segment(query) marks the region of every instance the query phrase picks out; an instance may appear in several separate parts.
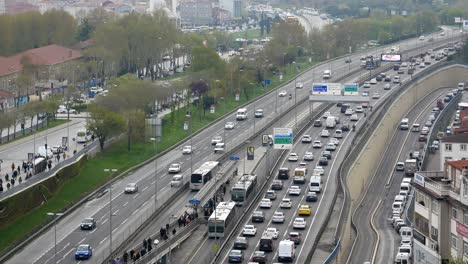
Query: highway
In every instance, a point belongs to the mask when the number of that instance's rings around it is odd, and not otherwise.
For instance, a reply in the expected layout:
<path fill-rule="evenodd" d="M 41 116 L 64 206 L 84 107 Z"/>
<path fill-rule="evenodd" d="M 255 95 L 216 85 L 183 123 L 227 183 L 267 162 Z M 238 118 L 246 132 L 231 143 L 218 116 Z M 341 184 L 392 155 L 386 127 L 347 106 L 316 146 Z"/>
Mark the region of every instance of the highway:
<path fill-rule="evenodd" d="M 376 245 L 377 237 L 370 224 L 370 218 L 377 209 L 377 211 L 374 217 L 375 226 L 380 234 L 380 243 L 375 263 L 384 263 L 390 259 L 392 260 L 396 254 L 396 250 L 399 243 L 399 236 L 392 227 L 388 219 L 391 215 L 392 211 L 391 207 L 395 196 L 399 191 L 401 181 L 404 176 L 404 172 L 395 171 L 396 162 L 400 161 L 404 162 L 409 156 L 409 152 L 423 149 L 424 143 L 418 142 L 419 133 L 402 130 L 398 128 L 395 129 L 391 142 L 383 155 L 379 165 L 372 179 L 365 197 L 353 216 L 354 222 L 357 226 L 358 237 L 350 258 L 347 262 L 354 263 L 359 263 L 365 261 L 372 261 L 373 250 L 368 250 Z M 444 89 L 433 92 L 414 104 L 413 108 L 405 115 L 409 120 L 410 127 L 413 123 L 420 123 L 422 128 L 437 100 L 443 98 L 450 89 Z M 375 208 L 382 202 L 378 209 Z"/>
<path fill-rule="evenodd" d="M 109 190 L 89 200 L 76 210 L 60 219 L 57 223 L 57 263 L 74 263 L 73 253 L 77 245 L 83 243 L 88 243 L 94 247 L 93 257 L 89 263 L 97 263 L 109 254 L 110 229 L 114 240 L 113 249 L 124 240 L 120 239 L 132 232 L 141 220 L 149 214 L 154 208 L 154 190 L 157 189 L 157 196 L 158 204 L 164 203 L 176 190 L 168 186 L 171 177 L 167 172 L 168 166 L 172 163 L 181 163 L 184 176 L 187 181 L 191 166 L 196 169 L 203 161 L 216 159 L 221 155 L 213 153 L 210 141 L 214 135 L 225 136 L 228 150 L 239 144 L 277 115 L 281 115 L 291 104 L 308 96 L 308 89 L 295 90 L 294 81 L 273 92 L 246 106 L 251 117 L 246 121 L 236 122 L 236 128 L 230 132 L 223 129 L 226 121 L 234 121 L 234 113 L 210 126 L 192 138 L 194 153 L 190 155 L 182 155 L 179 147 L 174 149 L 157 159 L 158 170 L 155 174 L 155 163 L 151 163 L 131 172 L 125 177 L 113 183 L 112 188 L 112 226 L 109 225 Z M 54 248 L 49 241 L 53 241 L 54 235 L 53 228 L 41 235 L 7 262 L 10 263 L 22 263 L 25 258 L 34 263 L 54 263 Z M 305 73 L 298 78 L 297 82 L 303 82 L 305 87 L 309 87 L 314 80 L 321 80 L 321 75 L 324 69 L 332 69 L 336 78 L 348 73 L 350 69 L 358 67 L 360 54 L 351 55 L 353 62 L 351 66 L 344 63 L 342 59 L 321 65 Z M 93 216 L 97 221 L 97 228 L 93 231 L 81 231 L 77 228 L 83 218 Z M 123 195 L 123 189 L 129 182 L 137 182 L 140 187 L 139 193 L 132 195 Z M 253 116 L 254 109 L 263 108 L 266 117 L 255 121 L 255 129 Z M 296 100 L 290 100 L 286 97 L 278 97 L 277 93 L 282 90 L 297 96 Z M 424 44 L 411 39 L 407 44 L 400 44 L 404 47 L 417 47 Z M 190 139 L 181 145 L 190 145 Z M 280 124 L 284 124 L 288 121 L 281 119 Z M 428 45 L 434 45 L 434 43 L 424 43 Z M 374 52 L 379 53 L 383 48 Z"/>

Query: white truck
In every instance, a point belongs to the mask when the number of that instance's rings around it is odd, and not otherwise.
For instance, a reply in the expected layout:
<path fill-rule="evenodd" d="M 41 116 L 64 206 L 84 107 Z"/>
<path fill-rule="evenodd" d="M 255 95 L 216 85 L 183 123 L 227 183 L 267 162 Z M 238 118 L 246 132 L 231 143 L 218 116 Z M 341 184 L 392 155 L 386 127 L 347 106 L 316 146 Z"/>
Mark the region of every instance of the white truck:
<path fill-rule="evenodd" d="M 328 116 L 326 120 L 326 128 L 335 128 L 336 124 L 336 117 L 332 116 Z"/>
<path fill-rule="evenodd" d="M 321 192 L 321 177 L 317 176 L 312 176 L 310 179 L 309 187 L 309 191 L 319 193 Z"/>
<path fill-rule="evenodd" d="M 280 241 L 278 249 L 278 262 L 293 262 L 295 258 L 295 246 L 293 241 L 289 240 L 283 240 L 281 241 Z"/>
<path fill-rule="evenodd" d="M 417 160 L 415 159 L 407 159 L 405 162 L 405 174 L 409 176 L 414 176 L 414 174 L 417 170 Z"/>
<path fill-rule="evenodd" d="M 294 173 L 293 182 L 296 183 L 302 183 L 302 184 L 306 182 L 306 168 L 295 168 Z"/>
<path fill-rule="evenodd" d="M 332 74 L 331 70 L 325 70 L 323 73 L 323 79 L 330 79 L 332 78 Z"/>
<path fill-rule="evenodd" d="M 395 264 L 410 264 L 414 263 L 412 261 L 411 255 L 408 253 L 404 253 L 398 252 L 395 258 Z"/>
<path fill-rule="evenodd" d="M 246 120 L 248 115 L 247 114 L 247 108 L 241 108 L 237 110 L 236 116 L 236 120 Z"/>

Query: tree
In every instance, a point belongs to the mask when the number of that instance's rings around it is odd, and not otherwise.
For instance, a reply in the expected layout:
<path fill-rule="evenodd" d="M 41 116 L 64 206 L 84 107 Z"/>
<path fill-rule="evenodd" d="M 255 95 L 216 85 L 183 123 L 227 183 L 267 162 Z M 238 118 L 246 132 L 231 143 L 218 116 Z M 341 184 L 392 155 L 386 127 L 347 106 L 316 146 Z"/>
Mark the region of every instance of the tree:
<path fill-rule="evenodd" d="M 85 18 L 83 19 L 82 19 L 81 23 L 78 28 L 78 40 L 81 41 L 88 40 L 91 36 L 92 32 L 96 29 L 88 22 L 90 21 L 86 18 Z"/>
<path fill-rule="evenodd" d="M 117 135 L 122 132 L 125 126 L 125 122 L 124 118 L 120 115 L 95 104 L 91 104 L 89 107 L 90 117 L 88 123 L 87 129 L 92 132 L 97 137 L 99 141 L 100 149 L 103 150 L 104 146 L 106 140 L 111 137 Z"/>
<path fill-rule="evenodd" d="M 208 84 L 205 80 L 199 79 L 201 80 L 196 80 L 191 83 L 190 86 L 191 91 L 194 95 L 198 97 L 198 105 L 203 108 L 203 114 L 205 115 L 206 106 L 204 105 L 206 102 L 204 98 L 205 94 L 208 92 L 209 88 Z"/>

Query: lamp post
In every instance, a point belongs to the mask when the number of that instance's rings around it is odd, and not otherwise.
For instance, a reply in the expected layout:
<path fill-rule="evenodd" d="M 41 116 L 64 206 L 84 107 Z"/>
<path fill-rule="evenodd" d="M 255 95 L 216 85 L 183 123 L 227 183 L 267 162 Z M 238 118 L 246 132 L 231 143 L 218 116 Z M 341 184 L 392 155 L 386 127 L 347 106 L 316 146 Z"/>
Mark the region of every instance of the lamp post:
<path fill-rule="evenodd" d="M 46 214 L 49 216 L 53 216 L 54 218 L 54 263 L 58 262 L 57 261 L 56 259 L 57 251 L 57 238 L 56 234 L 57 234 L 56 230 L 57 222 L 57 217 L 63 215 L 63 213 L 54 213 L 50 212 Z"/>
<path fill-rule="evenodd" d="M 243 175 L 247 174 L 246 173 L 246 166 L 247 154 L 247 150 L 245 150 L 244 155 L 243 171 Z M 251 144 L 251 141 L 246 141 L 246 143 L 247 147 L 250 142 Z M 245 180 L 244 183 L 245 185 Z"/>
<path fill-rule="evenodd" d="M 296 72 L 295 70 L 294 88 L 294 105 L 296 105 L 297 101 L 297 70 L 296 63 L 294 60 L 292 63 L 295 67 Z M 295 107 L 295 120 L 294 127 L 295 125 L 295 130 L 297 130 L 297 107 Z"/>
<path fill-rule="evenodd" d="M 109 247 L 110 253 L 109 255 L 111 258 L 112 254 L 112 184 L 113 183 L 109 182 L 109 233 L 110 243 Z M 117 169 L 104 169 L 104 172 L 108 172 L 110 174 L 109 177 L 113 173 L 117 171 Z"/>
<path fill-rule="evenodd" d="M 155 158 L 155 165 L 154 182 L 155 182 L 154 185 L 155 205 L 155 209 L 157 205 L 157 172 L 158 166 L 157 161 L 157 157 L 156 157 Z M 157 150 L 157 138 L 150 138 L 151 141 L 153 141 L 153 144 L 155 155 L 156 156 Z"/>
<path fill-rule="evenodd" d="M 253 88 L 253 93 L 254 91 L 253 96 L 254 100 L 253 104 L 254 108 L 254 114 L 255 116 L 256 108 L 256 102 L 255 97 L 256 99 L 256 93 L 255 84 L 251 82 L 250 83 L 250 84 Z M 253 124 L 253 135 L 255 135 L 256 122 L 255 117 L 254 115 Z"/>

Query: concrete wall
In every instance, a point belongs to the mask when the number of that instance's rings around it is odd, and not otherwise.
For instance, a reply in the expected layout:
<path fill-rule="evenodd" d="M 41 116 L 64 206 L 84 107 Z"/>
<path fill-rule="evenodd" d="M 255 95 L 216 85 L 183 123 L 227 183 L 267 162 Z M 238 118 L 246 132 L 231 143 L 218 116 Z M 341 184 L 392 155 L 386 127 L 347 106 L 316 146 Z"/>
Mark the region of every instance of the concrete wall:
<path fill-rule="evenodd" d="M 414 104 L 426 95 L 435 90 L 441 87 L 456 87 L 460 80 L 465 80 L 468 75 L 468 66 L 452 65 L 441 69 L 414 83 L 394 102 L 368 141 L 364 149 L 360 154 L 353 166 L 352 166 L 348 175 L 348 187 L 351 198 L 351 209 L 347 219 L 346 226 L 343 235 L 342 243 L 343 248 L 349 248 L 352 244 L 355 236 L 351 231 L 351 217 L 357 205 L 360 201 L 370 178 L 374 173 L 381 158 L 386 146 L 390 141 L 392 136 L 400 121 Z M 347 252 L 346 249 L 341 252 Z"/>

